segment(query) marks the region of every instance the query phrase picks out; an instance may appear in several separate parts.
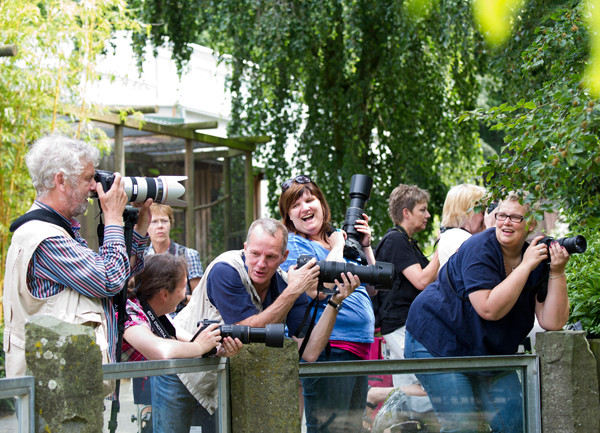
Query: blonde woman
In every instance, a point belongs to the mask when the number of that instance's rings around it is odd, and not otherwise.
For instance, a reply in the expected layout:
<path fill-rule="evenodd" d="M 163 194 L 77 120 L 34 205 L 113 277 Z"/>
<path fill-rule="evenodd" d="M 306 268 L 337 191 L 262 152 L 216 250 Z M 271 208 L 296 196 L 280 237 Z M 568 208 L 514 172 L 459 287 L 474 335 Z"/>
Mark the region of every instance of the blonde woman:
<path fill-rule="evenodd" d="M 443 209 L 441 227 L 441 232 L 437 248 L 440 265 L 440 269 L 447 261 L 470 236 L 485 230 L 484 219 L 484 209 L 476 213 L 474 208 L 481 200 L 484 196 L 486 192 L 485 188 L 476 185 L 464 183 L 451 188 L 446 197 Z"/>

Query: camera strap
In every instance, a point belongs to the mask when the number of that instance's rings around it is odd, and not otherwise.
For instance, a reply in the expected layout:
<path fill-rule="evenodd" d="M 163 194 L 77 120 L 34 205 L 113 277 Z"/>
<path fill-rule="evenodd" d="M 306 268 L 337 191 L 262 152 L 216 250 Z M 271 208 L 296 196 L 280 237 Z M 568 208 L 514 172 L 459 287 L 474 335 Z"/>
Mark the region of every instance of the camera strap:
<path fill-rule="evenodd" d="M 305 350 L 315 325 L 319 305 L 319 301 L 318 296 L 321 291 L 319 289 L 315 298 L 311 300 L 306 310 L 303 318 L 295 334 L 296 338 L 303 338 L 303 341 L 299 350 L 299 358 L 301 359 Z M 312 309 L 313 313 L 305 333 L 302 336 L 302 332 Z M 331 350 L 331 347 L 328 341 L 325 350 L 327 359 L 329 359 Z"/>
<path fill-rule="evenodd" d="M 176 256 L 183 256 L 187 259 L 185 252 L 185 247 L 181 245 L 174 243 L 176 242 L 171 241 L 169 247 L 169 254 Z M 192 292 L 190 282 L 189 275 L 186 271 L 186 295 L 191 295 Z M 181 305 L 181 303 L 177 306 Z"/>
<path fill-rule="evenodd" d="M 176 339 L 176 331 L 173 325 L 165 315 L 158 317 L 149 304 L 145 301 L 139 300 L 140 304 L 144 312 L 150 321 L 151 327 L 154 333 L 162 338 L 169 339 Z"/>
<path fill-rule="evenodd" d="M 27 222 L 34 220 L 38 220 L 50 223 L 58 226 L 62 228 L 74 239 L 76 238 L 70 225 L 59 215 L 49 210 L 43 208 L 39 208 L 28 212 L 16 219 L 10 226 L 10 232 L 14 232 L 21 226 Z"/>

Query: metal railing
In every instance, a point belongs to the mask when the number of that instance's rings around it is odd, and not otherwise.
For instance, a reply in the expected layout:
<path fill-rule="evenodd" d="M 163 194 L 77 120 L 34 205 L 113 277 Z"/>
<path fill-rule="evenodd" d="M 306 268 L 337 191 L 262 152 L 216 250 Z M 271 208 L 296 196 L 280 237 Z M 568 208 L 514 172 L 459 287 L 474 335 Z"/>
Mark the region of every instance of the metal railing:
<path fill-rule="evenodd" d="M 312 363 L 301 363 L 299 370 L 300 377 L 363 375 L 378 375 L 459 371 L 510 370 L 518 372 L 522 380 L 524 403 L 525 432 L 534 433 L 541 433 L 541 416 L 538 359 L 537 355 L 514 355 L 508 356 L 474 357 L 468 358 L 438 358 L 430 359 L 355 361 Z M 219 418 L 220 432 L 227 433 L 231 432 L 231 421 L 229 415 L 229 371 L 227 358 L 212 358 L 204 359 L 196 358 L 106 364 L 102 366 L 104 379 L 109 380 L 188 372 L 213 371 L 217 373 L 219 384 Z M 0 398 L 17 397 L 17 410 L 19 421 L 19 433 L 34 432 L 34 377 L 24 377 L 14 379 L 0 379 Z"/>
<path fill-rule="evenodd" d="M 0 399 L 6 399 L 16 397 L 15 402 L 15 409 L 17 416 L 17 424 L 18 432 L 24 432 L 26 433 L 35 431 L 35 413 L 34 409 L 35 395 L 35 385 L 33 376 L 25 376 L 17 378 L 6 378 L 0 379 Z"/>
<path fill-rule="evenodd" d="M 130 362 L 111 364 L 102 364 L 103 380 L 111 380 L 172 374 L 195 372 L 216 372 L 218 381 L 219 408 L 218 415 L 218 422 L 221 433 L 229 433 L 231 430 L 231 425 L 229 405 L 229 362 L 228 358 L 212 357 L 214 358 L 196 358 Z"/>

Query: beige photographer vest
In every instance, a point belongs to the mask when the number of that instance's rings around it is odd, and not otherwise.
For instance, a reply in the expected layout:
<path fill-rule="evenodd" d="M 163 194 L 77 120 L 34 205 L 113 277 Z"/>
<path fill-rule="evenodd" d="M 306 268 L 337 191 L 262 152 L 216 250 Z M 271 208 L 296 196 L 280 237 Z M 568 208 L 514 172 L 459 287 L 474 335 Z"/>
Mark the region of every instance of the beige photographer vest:
<path fill-rule="evenodd" d="M 221 315 L 215 306 L 210 302 L 207 292 L 207 277 L 215 264 L 222 262 L 229 264 L 237 271 L 248 294 L 259 313 L 263 310 L 261 299 L 253 285 L 246 270 L 243 258 L 243 249 L 224 252 L 212 261 L 206 270 L 200 282 L 193 292 L 189 303 L 174 319 L 176 326 L 183 328 L 193 335 L 198 328 L 197 323 L 205 319 L 222 321 Z M 213 372 L 201 372 L 199 373 L 182 373 L 178 375 L 181 381 L 208 412 L 212 414 L 218 407 L 217 375 Z M 278 267 L 277 271 L 287 283 L 287 274 Z"/>
<path fill-rule="evenodd" d="M 15 231 L 7 256 L 3 300 L 5 325 L 3 347 L 6 354 L 6 377 L 23 376 L 26 372 L 25 349 L 25 324 L 33 315 L 48 315 L 72 324 L 93 326 L 96 341 L 102 352 L 103 363 L 108 363 L 107 320 L 100 299 L 87 297 L 71 289 L 67 288 L 57 294 L 47 298 L 36 298 L 30 292 L 27 286 L 27 271 L 31 258 L 39 245 L 45 238 L 60 236 L 71 237 L 63 228 L 43 221 L 33 220 L 24 224 Z"/>

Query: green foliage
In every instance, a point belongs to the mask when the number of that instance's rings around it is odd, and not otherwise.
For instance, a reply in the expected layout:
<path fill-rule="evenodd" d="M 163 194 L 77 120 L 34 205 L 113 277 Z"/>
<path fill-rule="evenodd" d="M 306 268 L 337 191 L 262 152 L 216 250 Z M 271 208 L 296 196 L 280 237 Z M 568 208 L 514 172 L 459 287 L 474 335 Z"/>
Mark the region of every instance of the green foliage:
<path fill-rule="evenodd" d="M 569 261 L 567 277 L 571 312 L 569 322 L 574 323 L 580 321 L 585 331 L 598 338 L 600 335 L 600 237 L 596 228 L 589 228 L 578 231 L 576 234 L 582 234 L 587 237 L 588 245 L 588 250 L 583 254 L 574 254 Z"/>
<path fill-rule="evenodd" d="M 600 298 L 600 284 L 597 229 L 600 215 L 600 205 L 598 201 L 600 173 L 600 148 L 598 144 L 599 119 L 598 100 L 591 96 L 583 83 L 585 69 L 589 55 L 588 34 L 582 22 L 586 20 L 581 2 L 549 1 L 529 1 L 527 7 L 521 14 L 523 18 L 512 39 L 503 49 L 494 53 L 488 71 L 495 79 L 486 82 L 488 92 L 497 105 L 491 108 L 474 110 L 463 115 L 460 119 L 478 119 L 503 136 L 505 144 L 498 156 L 492 157 L 488 165 L 479 171 L 489 182 L 495 195 L 500 196 L 508 190 L 520 190 L 526 193 L 526 201 L 544 203 L 536 216 L 541 217 L 541 210 L 559 209 L 577 234 L 584 234 L 588 240 L 587 253 L 572 256 L 567 269 L 569 294 L 571 305 L 570 323 L 580 321 L 587 333 L 600 334 L 600 311 L 597 303 Z"/>
<path fill-rule="evenodd" d="M 439 212 L 449 183 L 473 180 L 475 167 L 481 163 L 482 153 L 477 137 L 477 122 L 457 124 L 454 120 L 462 111 L 474 109 L 478 90 L 474 52 L 479 40 L 473 29 L 470 6 L 460 1 L 429 2 L 429 14 L 417 16 L 410 12 L 418 2 L 347 0 L 322 0 L 270 2 L 220 0 L 204 2 L 194 25 L 205 30 L 204 37 L 218 52 L 232 55 L 223 60 L 230 62 L 232 70 L 230 86 L 233 97 L 233 116 L 229 132 L 234 135 L 270 135 L 274 140 L 258 149 L 257 156 L 269 181 L 269 206 L 275 216 L 280 182 L 298 172 L 309 174 L 324 191 L 337 224 L 341 224 L 348 204 L 347 193 L 351 176 L 356 173 L 370 174 L 374 179 L 374 190 L 367 210 L 380 235 L 390 223 L 387 213 L 387 196 L 398 183 L 415 183 L 432 193 L 432 211 Z M 152 27 L 150 39 L 155 45 L 163 43 L 167 35 L 172 44 L 176 61 L 185 61 L 188 54 L 174 43 L 183 35 L 174 33 L 170 23 L 184 18 L 180 9 L 164 8 L 164 1 L 153 0 L 135 4 L 141 7 L 140 15 L 146 22 L 163 23 Z M 289 145 L 291 139 L 299 144 L 292 155 Z M 192 26 L 183 31 L 191 42 Z"/>
<path fill-rule="evenodd" d="M 0 252 L 2 259 L 0 270 L 0 281 L 3 281 L 5 257 L 10 240 L 9 225 L 17 217 L 26 211 L 35 195 L 24 163 L 29 144 L 47 132 L 58 131 L 96 142 L 102 136 L 88 123 L 80 122 L 76 131 L 66 120 L 60 120 L 61 106 L 67 103 L 84 105 L 83 92 L 85 85 L 96 78 L 95 63 L 97 56 L 105 50 L 105 45 L 112 31 L 134 25 L 125 17 L 125 3 L 120 0 L 97 0 L 82 2 L 67 0 L 3 0 L 0 4 L 0 15 L 2 19 L 0 30 L 0 44 L 15 44 L 18 48 L 18 56 L 0 58 L 0 141 L 2 145 L 2 157 L 0 163 Z"/>
<path fill-rule="evenodd" d="M 476 109 L 460 118 L 478 118 L 492 125 L 491 129 L 504 132 L 505 145 L 500 155 L 492 158 L 488 165 L 480 170 L 492 184 L 497 196 L 508 189 L 521 190 L 527 193 L 527 202 L 543 202 L 542 211 L 558 207 L 564 210 L 570 222 L 575 221 L 579 224 L 597 226 L 600 213 L 600 205 L 598 201 L 600 173 L 600 149 L 598 145 L 598 131 L 600 119 L 596 100 L 590 96 L 581 83 L 587 55 L 586 33 L 581 23 L 581 9 L 579 4 L 572 8 L 557 8 L 549 12 L 535 30 L 530 44 L 522 53 L 522 61 L 518 68 L 522 81 L 514 93 L 529 95 L 528 101 L 522 98 L 515 102 L 507 102 L 486 111 Z M 531 83 L 529 89 L 521 88 L 523 82 Z M 537 81 L 536 76 L 544 78 L 543 82 Z M 511 87 L 508 81 L 506 88 L 509 92 Z"/>

